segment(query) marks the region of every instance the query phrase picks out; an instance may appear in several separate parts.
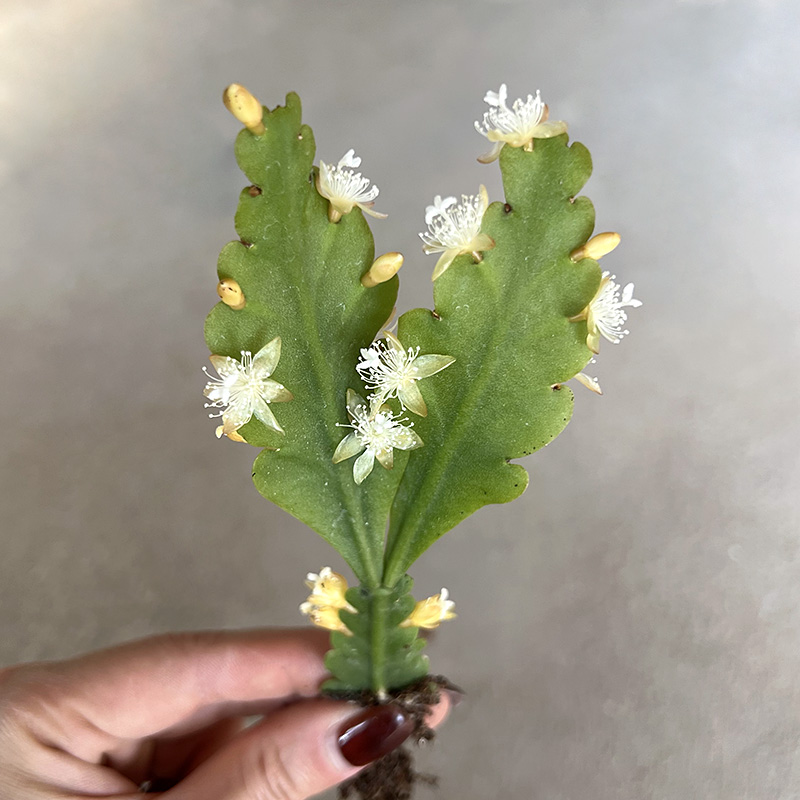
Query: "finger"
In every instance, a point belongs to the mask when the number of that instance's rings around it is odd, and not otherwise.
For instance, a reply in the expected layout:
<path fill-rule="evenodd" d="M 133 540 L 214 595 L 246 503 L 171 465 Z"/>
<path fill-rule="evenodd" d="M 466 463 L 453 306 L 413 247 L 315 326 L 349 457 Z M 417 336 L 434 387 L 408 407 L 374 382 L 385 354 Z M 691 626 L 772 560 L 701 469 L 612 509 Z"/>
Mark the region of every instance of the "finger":
<path fill-rule="evenodd" d="M 189 729 L 209 724 L 233 706 L 315 695 L 326 674 L 322 658 L 329 644 L 323 631 L 285 629 L 173 634 L 145 639 L 68 661 L 37 668 L 32 689 L 40 696 L 48 696 L 68 715 L 82 721 L 81 736 L 65 745 L 65 749 L 86 760 L 95 761 L 117 741 L 136 740 L 169 730 L 196 717 Z M 58 731 L 50 734 L 58 739 Z M 211 716 L 205 709 L 212 707 Z"/>
<path fill-rule="evenodd" d="M 163 795 L 161 800 L 251 800 L 256 797 L 262 800 L 301 800 L 330 788 L 351 777 L 367 764 L 400 746 L 413 731 L 414 721 L 397 706 L 376 706 L 365 709 L 341 702 L 317 699 L 298 702 L 279 711 L 229 744 L 204 763 L 177 786 Z M 434 710 L 429 721 L 439 724 L 446 715 L 451 701 L 445 697 Z"/>

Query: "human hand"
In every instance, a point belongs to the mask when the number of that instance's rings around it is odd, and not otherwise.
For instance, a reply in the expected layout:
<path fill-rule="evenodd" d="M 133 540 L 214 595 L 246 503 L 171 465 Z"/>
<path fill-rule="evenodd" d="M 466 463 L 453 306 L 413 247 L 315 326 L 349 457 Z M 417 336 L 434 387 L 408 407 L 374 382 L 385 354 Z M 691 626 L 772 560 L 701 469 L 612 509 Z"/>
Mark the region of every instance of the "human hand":
<path fill-rule="evenodd" d="M 126 644 L 66 661 L 20 665 L 0 670 L 0 800 L 65 800 L 82 797 L 140 800 L 145 796 L 170 800 L 301 800 L 352 777 L 361 767 L 399 746 L 410 734 L 414 724 L 394 705 L 362 709 L 347 702 L 318 698 L 318 688 L 326 673 L 322 660 L 329 638 L 321 630 L 275 630 L 168 634 Z M 429 722 L 433 727 L 445 718 L 450 703 L 446 696 L 432 711 Z M 247 716 L 264 715 L 257 724 L 244 728 Z"/>

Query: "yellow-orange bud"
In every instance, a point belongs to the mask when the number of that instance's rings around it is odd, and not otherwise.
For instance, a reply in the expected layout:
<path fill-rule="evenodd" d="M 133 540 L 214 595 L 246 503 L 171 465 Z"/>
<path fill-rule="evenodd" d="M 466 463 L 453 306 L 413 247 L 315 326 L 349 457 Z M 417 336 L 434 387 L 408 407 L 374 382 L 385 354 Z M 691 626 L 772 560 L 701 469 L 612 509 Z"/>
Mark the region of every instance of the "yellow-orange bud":
<path fill-rule="evenodd" d="M 597 260 L 611 252 L 617 247 L 620 242 L 621 238 L 619 234 L 615 232 L 603 232 L 594 236 L 582 246 L 573 250 L 570 254 L 571 260 L 576 262 L 582 259 L 587 258 Z"/>
<path fill-rule="evenodd" d="M 239 284 L 235 280 L 229 279 L 222 279 L 217 286 L 217 292 L 222 302 L 230 307 L 234 310 L 240 310 L 245 306 L 246 302 L 244 295 Z"/>
<path fill-rule="evenodd" d="M 397 273 L 403 264 L 404 258 L 400 252 L 391 252 L 383 255 L 375 260 L 370 268 L 361 278 L 361 284 L 365 287 L 370 288 L 389 280 Z"/>
<path fill-rule="evenodd" d="M 263 121 L 263 109 L 261 103 L 244 87 L 238 84 L 231 84 L 223 91 L 223 102 L 232 115 L 254 134 L 259 136 L 266 131 Z"/>

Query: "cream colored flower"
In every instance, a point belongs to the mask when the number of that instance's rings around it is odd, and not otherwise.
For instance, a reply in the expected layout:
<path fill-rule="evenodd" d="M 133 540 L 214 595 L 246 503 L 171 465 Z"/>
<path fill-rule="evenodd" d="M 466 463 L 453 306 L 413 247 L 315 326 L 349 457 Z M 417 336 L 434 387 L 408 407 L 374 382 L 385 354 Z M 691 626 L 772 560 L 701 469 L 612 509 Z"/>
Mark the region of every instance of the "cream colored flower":
<path fill-rule="evenodd" d="M 329 201 L 329 217 L 332 222 L 338 222 L 342 215 L 350 212 L 356 206 L 366 213 L 374 217 L 384 219 L 387 215 L 371 210 L 375 199 L 379 193 L 377 186 L 370 186 L 370 180 L 354 170 L 361 165 L 361 158 L 356 156 L 351 148 L 336 165 L 329 165 L 321 160 L 316 182 L 318 192 Z"/>
<path fill-rule="evenodd" d="M 414 627 L 430 629 L 437 628 L 442 621 L 453 619 L 456 615 L 453 610 L 455 606 L 454 602 L 448 599 L 449 595 L 446 588 L 442 588 L 441 593 L 418 602 L 409 617 L 401 623 L 400 627 Z"/>
<path fill-rule="evenodd" d="M 347 389 L 347 409 L 351 422 L 343 427 L 353 427 L 353 432 L 344 437 L 336 448 L 332 459 L 335 464 L 361 453 L 354 463 L 353 474 L 356 483 L 360 485 L 373 470 L 375 458 L 385 469 L 393 469 L 393 450 L 411 450 L 423 446 L 422 440 L 412 429 L 413 423 L 403 424 L 405 420 L 394 414 L 388 406 L 374 403 L 370 405 L 353 390 Z"/>
<path fill-rule="evenodd" d="M 425 220 L 429 231 L 418 234 L 423 242 L 423 251 L 427 254 L 442 253 L 434 269 L 432 280 L 436 279 L 447 270 L 457 256 L 471 252 L 479 262 L 482 258 L 481 252 L 493 248 L 495 244 L 492 238 L 480 232 L 483 217 L 489 203 L 487 189 L 481 184 L 478 195 L 462 195 L 461 203 L 457 203 L 457 198 L 436 196 L 432 205 L 427 206 Z"/>
<path fill-rule="evenodd" d="M 211 355 L 210 361 L 220 377 L 213 376 L 204 368 L 209 381 L 203 393 L 211 402 L 205 404 L 206 408 L 220 408 L 219 413 L 208 414 L 212 418 L 221 417 L 223 424 L 215 430 L 218 438 L 224 434 L 229 436 L 248 422 L 254 415 L 264 424 L 280 433 L 284 432 L 269 407 L 269 403 L 290 401 L 294 397 L 282 384 L 270 379 L 280 359 L 281 339 L 277 336 L 254 355 L 249 351 L 241 351 L 241 362 L 227 356 Z"/>
<path fill-rule="evenodd" d="M 345 596 L 348 586 L 346 579 L 342 576 L 332 571 L 330 567 L 324 567 L 319 574 L 313 573 L 308 573 L 306 584 L 312 591 L 308 598 L 300 607 L 301 613 L 307 615 L 316 626 L 339 632 L 352 636 L 351 632 L 342 622 L 339 616 L 339 610 L 346 610 L 352 613 L 356 613 L 356 609 L 347 602 Z"/>
<path fill-rule="evenodd" d="M 595 353 L 599 352 L 600 335 L 613 343 L 619 343 L 629 332 L 623 328 L 628 316 L 622 308 L 629 307 L 635 308 L 641 306 L 641 301 L 633 298 L 634 283 L 629 283 L 623 289 L 620 297 L 620 285 L 614 282 L 615 277 L 605 270 L 595 296 L 586 308 L 579 314 L 571 318 L 570 321 L 587 320 L 587 346 Z"/>
<path fill-rule="evenodd" d="M 392 333 L 386 331 L 385 336 L 388 346 L 381 341 L 376 341 L 368 348 L 361 350 L 361 359 L 355 367 L 368 387 L 375 391 L 370 396 L 370 400 L 380 405 L 387 399 L 397 398 L 403 408 L 407 408 L 419 416 L 427 416 L 427 408 L 416 382 L 440 372 L 454 362 L 455 358 L 447 355 L 431 354 L 420 355 L 420 347 L 406 349 Z"/>
<path fill-rule="evenodd" d="M 548 107 L 542 100 L 538 89 L 535 96 L 529 95 L 525 101 L 520 98 L 516 99 L 510 109 L 507 104 L 507 84 L 501 84 L 499 92 L 488 91 L 483 100 L 491 107 L 484 113 L 483 120 L 475 122 L 476 130 L 493 143 L 493 147 L 477 160 L 483 163 L 488 163 L 497 159 L 504 145 L 508 144 L 513 147 L 522 147 L 526 150 L 532 150 L 534 140 L 538 138 L 550 138 L 566 132 L 567 124 L 562 121 L 548 121 Z"/>

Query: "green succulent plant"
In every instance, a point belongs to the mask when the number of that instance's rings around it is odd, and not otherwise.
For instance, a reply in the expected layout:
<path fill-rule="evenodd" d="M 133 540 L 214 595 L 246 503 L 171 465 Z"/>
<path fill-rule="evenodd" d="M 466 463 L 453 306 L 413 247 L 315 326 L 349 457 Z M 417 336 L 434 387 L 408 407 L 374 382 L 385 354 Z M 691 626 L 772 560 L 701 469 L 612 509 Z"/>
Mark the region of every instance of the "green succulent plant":
<path fill-rule="evenodd" d="M 593 235 L 594 209 L 579 193 L 592 172 L 589 152 L 580 144 L 569 145 L 564 122 L 551 122 L 538 94 L 508 108 L 505 88 L 485 95 L 489 108 L 477 129 L 494 144 L 482 161 L 499 160 L 506 197 L 489 205 L 486 189 L 461 200 L 437 197 L 426 213 L 425 252 L 441 254 L 434 272 L 434 309 L 414 309 L 400 316 L 396 333 L 382 332 L 395 306 L 402 255 L 394 253 L 375 259 L 373 237 L 364 215 L 383 216 L 372 209 L 378 191 L 357 170 L 361 162 L 351 150 L 336 164 L 315 163 L 313 131 L 302 123 L 299 97 L 289 93 L 285 106 L 267 110 L 241 86 L 226 89 L 226 105 L 245 126 L 236 139 L 236 159 L 250 183 L 241 193 L 235 223 L 240 239 L 223 248 L 218 265 L 220 301 L 209 314 L 204 331 L 218 377 L 210 377 L 205 393 L 222 422 L 217 433 L 261 448 L 252 471 L 257 490 L 324 537 L 346 561 L 360 583 L 352 588 L 329 567 L 307 578 L 311 594 L 302 608 L 314 622 L 332 631 L 329 691 L 370 691 L 381 697 L 421 679 L 429 669 L 418 632 L 454 615 L 446 592 L 415 603 L 407 573 L 414 561 L 441 536 L 483 505 L 511 501 L 523 492 L 529 479 L 523 466 L 510 462 L 544 447 L 562 431 L 572 415 L 573 393 L 563 384 L 574 377 L 599 393 L 598 383 L 581 372 L 597 351 L 600 337 L 620 341 L 626 306 L 638 306 L 629 284 L 623 291 L 596 261 L 618 242 L 617 234 Z"/>

